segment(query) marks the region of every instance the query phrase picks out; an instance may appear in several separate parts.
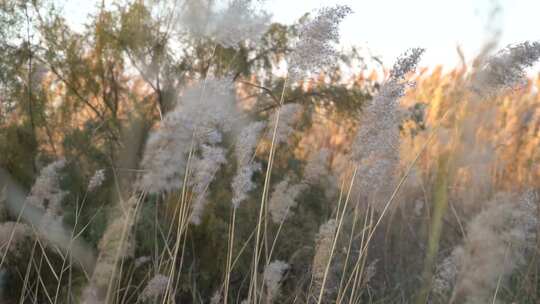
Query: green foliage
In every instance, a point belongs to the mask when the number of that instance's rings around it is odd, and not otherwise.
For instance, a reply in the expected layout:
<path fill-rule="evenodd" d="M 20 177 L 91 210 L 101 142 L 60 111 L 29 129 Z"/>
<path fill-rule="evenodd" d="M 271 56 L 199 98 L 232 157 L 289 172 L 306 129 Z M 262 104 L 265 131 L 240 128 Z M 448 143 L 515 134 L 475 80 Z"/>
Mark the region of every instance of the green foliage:
<path fill-rule="evenodd" d="M 34 174 L 37 174 L 34 170 L 34 165 L 32 161 L 37 155 L 37 147 L 36 142 L 32 140 L 31 132 L 29 126 L 23 126 L 8 126 L 1 131 L 0 135 L 0 139 L 3 144 L 0 147 L 2 157 L 1 161 L 1 165 L 8 170 L 15 176 L 25 185 L 28 187 L 33 183 Z"/>

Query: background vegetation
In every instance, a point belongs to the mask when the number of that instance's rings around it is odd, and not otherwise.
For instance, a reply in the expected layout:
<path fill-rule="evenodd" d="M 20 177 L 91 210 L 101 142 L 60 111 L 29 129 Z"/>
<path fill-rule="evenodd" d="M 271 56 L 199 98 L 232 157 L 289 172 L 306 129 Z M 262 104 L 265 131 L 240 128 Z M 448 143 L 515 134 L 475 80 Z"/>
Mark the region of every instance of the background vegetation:
<path fill-rule="evenodd" d="M 277 303 L 538 303 L 540 299 L 540 148 L 540 80 L 525 78 L 524 70 L 540 57 L 540 44 L 525 42 L 495 52 L 490 44 L 471 66 L 465 64 L 451 71 L 414 69 L 423 51 L 417 48 L 404 53 L 391 70 L 368 71 L 365 64 L 377 62 L 376 58 L 362 58 L 356 50 L 336 51 L 337 25 L 351 10 L 339 5 L 308 14 L 293 25 L 271 24 L 268 16 L 249 1 L 237 0 L 223 8 L 210 1 L 128 1 L 101 8 L 82 33 L 72 30 L 52 2 L 32 0 L 0 1 L 0 183 L 3 193 L 0 215 L 0 303 Z"/>

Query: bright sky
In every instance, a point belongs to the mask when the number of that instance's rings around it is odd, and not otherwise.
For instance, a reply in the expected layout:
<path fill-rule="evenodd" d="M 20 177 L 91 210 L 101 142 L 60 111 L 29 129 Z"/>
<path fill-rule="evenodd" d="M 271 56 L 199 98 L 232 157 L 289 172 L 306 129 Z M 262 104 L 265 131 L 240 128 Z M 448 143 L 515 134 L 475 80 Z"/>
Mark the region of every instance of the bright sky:
<path fill-rule="evenodd" d="M 343 46 L 355 45 L 367 49 L 373 54 L 381 57 L 386 66 L 390 66 L 396 57 L 406 49 L 412 47 L 425 47 L 427 51 L 422 61 L 422 66 L 433 66 L 439 64 L 454 66 L 460 61 L 455 48 L 460 45 L 467 60 L 471 60 L 478 52 L 489 37 L 490 28 L 501 30 L 500 46 L 527 40 L 540 40 L 540 27 L 537 21 L 540 10 L 540 0 L 365 0 L 266 0 L 265 7 L 273 14 L 275 22 L 292 23 L 306 12 L 312 11 L 320 7 L 338 4 L 348 4 L 355 12 L 345 19 L 341 28 Z M 64 9 L 68 20 L 78 27 L 83 23 L 87 14 L 95 10 L 97 0 L 59 0 L 60 3 L 65 3 Z M 497 6 L 500 9 L 493 19 L 489 17 Z"/>

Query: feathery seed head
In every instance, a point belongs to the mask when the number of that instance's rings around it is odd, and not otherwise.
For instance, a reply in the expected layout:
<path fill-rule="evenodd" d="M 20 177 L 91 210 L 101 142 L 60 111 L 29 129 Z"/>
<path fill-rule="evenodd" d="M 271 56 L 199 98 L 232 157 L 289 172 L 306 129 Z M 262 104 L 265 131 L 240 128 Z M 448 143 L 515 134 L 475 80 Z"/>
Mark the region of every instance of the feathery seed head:
<path fill-rule="evenodd" d="M 247 199 L 247 193 L 255 188 L 255 185 L 252 180 L 252 174 L 261 170 L 261 164 L 252 161 L 260 135 L 266 124 L 262 122 L 252 122 L 240 132 L 235 143 L 235 154 L 237 162 L 237 172 L 233 179 L 232 186 L 233 194 L 232 203 L 235 208 L 238 208 L 241 202 Z"/>
<path fill-rule="evenodd" d="M 251 161 L 261 133 L 266 125 L 264 122 L 253 122 L 241 130 L 239 134 L 235 143 L 235 153 L 236 159 L 240 167 L 245 165 Z"/>
<path fill-rule="evenodd" d="M 540 59 L 540 42 L 531 42 L 527 41 L 516 45 L 510 45 L 493 56 L 489 57 L 480 67 L 473 76 L 472 83 L 472 90 L 481 96 L 494 96 L 507 89 L 523 85 L 526 81 L 525 69 L 531 66 Z"/>
<path fill-rule="evenodd" d="M 166 115 L 159 128 L 152 132 L 147 141 L 141 165 L 145 171 L 138 182 L 139 189 L 154 193 L 170 192 L 177 190 L 181 187 L 186 169 L 188 155 L 191 150 L 196 151 L 203 150 L 202 145 L 216 145 L 222 141 L 222 134 L 231 130 L 238 115 L 234 93 L 228 80 L 209 79 L 204 82 L 197 84 L 186 90 L 180 103 L 171 112 Z"/>
<path fill-rule="evenodd" d="M 396 80 L 403 80 L 408 73 L 415 70 L 421 57 L 426 50 L 422 48 L 412 48 L 407 51 L 398 58 L 393 67 L 390 73 L 390 78 Z"/>
<path fill-rule="evenodd" d="M 196 225 L 200 224 L 205 206 L 207 202 L 206 197 L 207 190 L 210 184 L 214 179 L 215 175 L 222 165 L 226 163 L 225 150 L 219 146 L 202 145 L 202 154 L 200 158 L 196 158 L 193 162 L 193 176 L 188 181 L 189 185 L 192 187 L 194 195 L 194 200 L 192 204 L 191 222 Z"/>
<path fill-rule="evenodd" d="M 103 169 L 101 169 L 96 171 L 90 180 L 87 188 L 90 193 L 99 187 L 100 187 L 105 180 L 105 170 Z"/>
<path fill-rule="evenodd" d="M 353 146 L 353 158 L 359 166 L 360 189 L 367 195 L 374 195 L 384 187 L 392 178 L 399 163 L 399 153 L 400 137 L 399 128 L 401 121 L 401 117 L 399 109 L 399 98 L 404 94 L 405 88 L 411 84 L 403 80 L 405 75 L 414 70 L 424 50 L 418 47 L 407 52 L 398 59 L 390 74 L 390 78 L 382 85 L 378 94 L 374 97 L 372 102 L 368 105 L 362 114 L 361 124 L 357 132 L 355 142 Z"/>
<path fill-rule="evenodd" d="M 48 165 L 41 170 L 39 175 L 31 189 L 29 196 L 26 199 L 28 203 L 37 207 L 45 210 L 52 215 L 56 215 L 60 213 L 61 209 L 61 202 L 68 193 L 60 188 L 60 171 L 65 167 L 66 162 L 63 158 Z"/>
<path fill-rule="evenodd" d="M 539 220 L 535 217 L 536 209 L 531 210 L 531 205 L 528 200 L 530 195 L 526 193 L 520 196 L 502 193 L 497 195 L 487 204 L 487 208 L 474 217 L 468 225 L 467 237 L 463 245 L 456 248 L 454 253 L 458 269 L 456 286 L 453 297 L 457 300 L 464 303 L 485 303 L 491 301 L 495 290 L 500 282 L 506 283 L 509 276 L 518 268 L 526 264 L 525 254 L 534 242 L 530 242 L 530 236 L 535 234 L 536 222 Z"/>
<path fill-rule="evenodd" d="M 166 290 L 169 280 L 169 278 L 161 274 L 157 274 L 149 281 L 144 289 L 141 294 L 141 300 L 156 300 L 159 296 L 163 295 Z"/>
<path fill-rule="evenodd" d="M 309 184 L 315 184 L 325 177 L 331 174 L 329 171 L 327 164 L 330 156 L 330 150 L 324 148 L 319 151 L 315 153 L 309 157 L 306 165 L 304 171 L 303 177 L 305 182 Z"/>
<path fill-rule="evenodd" d="M 272 303 L 279 294 L 279 286 L 283 278 L 285 271 L 289 268 L 288 264 L 282 261 L 274 261 L 266 266 L 264 273 L 264 282 L 266 289 L 267 293 L 266 298 L 267 299 L 266 303 Z"/>
<path fill-rule="evenodd" d="M 269 201 L 269 211 L 271 215 L 272 221 L 275 223 L 280 223 L 285 220 L 292 211 L 290 210 L 296 207 L 297 203 L 296 199 L 300 194 L 307 187 L 303 184 L 299 184 L 291 185 L 288 177 L 284 179 L 276 185 Z"/>
<path fill-rule="evenodd" d="M 319 10 L 315 17 L 300 25 L 298 30 L 299 38 L 296 44 L 289 60 L 289 78 L 293 81 L 300 80 L 307 72 L 317 72 L 321 69 L 335 62 L 338 54 L 333 45 L 339 42 L 339 25 L 344 18 L 353 12 L 350 7 L 343 5 L 337 5 L 333 7 L 325 7 Z"/>
<path fill-rule="evenodd" d="M 182 16 L 181 23 L 189 33 L 195 36 L 201 36 L 212 39 L 223 46 L 238 49 L 240 43 L 245 41 L 250 42 L 257 41 L 262 37 L 269 27 L 271 19 L 271 15 L 264 11 L 256 8 L 253 4 L 251 0 L 231 0 L 225 8 L 216 10 L 211 3 L 207 8 L 203 4 L 196 1 L 189 2 Z"/>
<path fill-rule="evenodd" d="M 319 295 L 320 290 L 324 288 L 324 293 L 328 296 L 334 293 L 337 281 L 332 278 L 328 278 L 324 287 L 322 286 L 328 263 L 331 263 L 332 249 L 337 227 L 337 223 L 335 219 L 331 219 L 320 226 L 316 241 L 316 247 L 312 265 L 312 274 L 315 293 L 313 294 Z"/>
<path fill-rule="evenodd" d="M 18 244 L 22 242 L 27 238 L 31 237 L 31 231 L 30 227 L 25 224 L 18 222 L 4 222 L 0 224 L 0 256 L 6 253 L 16 254 L 20 253 L 17 250 Z"/>
<path fill-rule="evenodd" d="M 270 23 L 271 15 L 266 12 L 256 10 L 252 5 L 252 0 L 233 0 L 227 8 L 217 14 L 211 30 L 215 39 L 221 44 L 226 47 L 238 48 L 238 44 L 243 41 L 258 41 L 267 30 Z"/>

